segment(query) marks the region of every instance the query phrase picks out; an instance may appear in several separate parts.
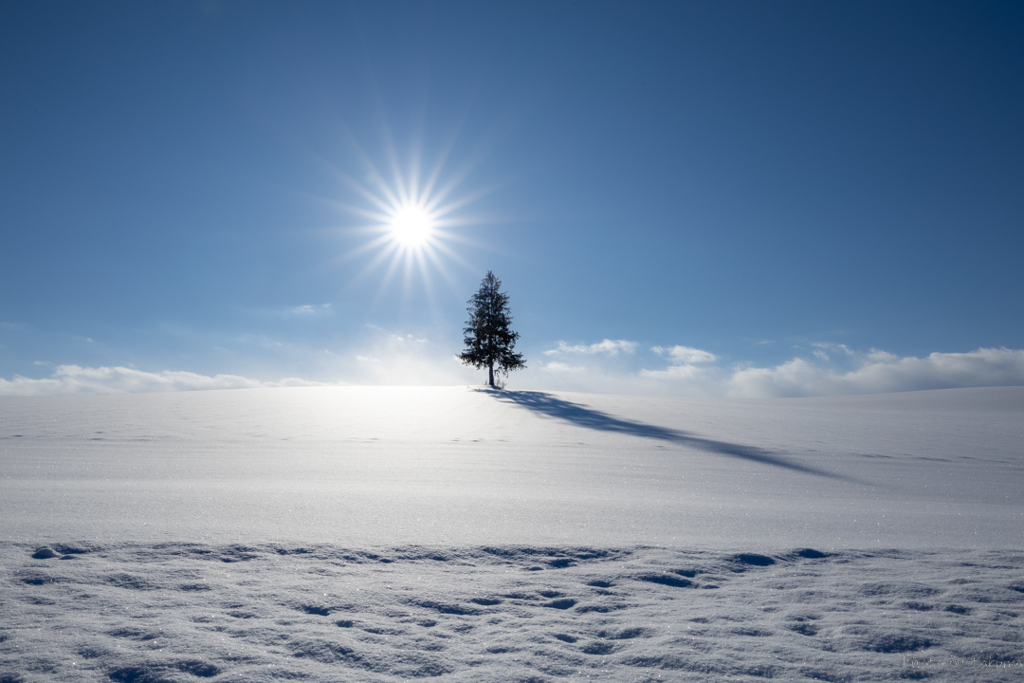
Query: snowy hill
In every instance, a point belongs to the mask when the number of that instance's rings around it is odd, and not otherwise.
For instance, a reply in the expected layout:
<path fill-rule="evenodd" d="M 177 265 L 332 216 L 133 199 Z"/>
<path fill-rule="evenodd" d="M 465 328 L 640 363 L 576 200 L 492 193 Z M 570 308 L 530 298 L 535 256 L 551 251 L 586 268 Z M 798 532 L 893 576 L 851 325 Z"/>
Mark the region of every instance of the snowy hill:
<path fill-rule="evenodd" d="M 1024 586 L 1024 388 L 971 389 L 821 399 L 721 400 L 504 392 L 467 388 L 371 388 L 348 387 L 0 399 L 0 681 L 401 680 L 424 677 L 464 681 L 788 679 L 792 680 L 1019 680 Z"/>
<path fill-rule="evenodd" d="M 43 543 L 89 538 L 129 540 L 298 541 L 349 545 L 523 543 L 621 544 L 626 543 L 735 548 L 750 546 L 1024 548 L 1024 388 L 971 389 L 835 398 L 768 400 L 691 399 L 485 391 L 471 388 L 377 388 L 342 387 L 0 399 L 0 445 L 4 454 L 0 504 L 7 539 Z"/>

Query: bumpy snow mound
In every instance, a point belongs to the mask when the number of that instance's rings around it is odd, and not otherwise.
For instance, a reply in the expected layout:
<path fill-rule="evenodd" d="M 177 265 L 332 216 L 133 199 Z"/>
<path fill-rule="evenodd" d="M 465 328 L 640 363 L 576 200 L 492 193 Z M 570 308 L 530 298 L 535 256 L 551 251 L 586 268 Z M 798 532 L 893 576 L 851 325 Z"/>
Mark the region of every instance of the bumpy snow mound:
<path fill-rule="evenodd" d="M 306 546 L 169 544 L 79 545 L 53 548 L 74 560 L 34 559 L 32 545 L 0 544 L 0 668 L 7 681 L 217 681 L 332 680 L 393 681 L 426 678 L 448 681 L 621 681 L 759 679 L 846 681 L 927 678 L 964 681 L 1019 681 L 1024 669 L 1020 648 L 1024 593 L 1024 556 L 1014 551 L 824 551 L 808 548 L 772 552 L 663 549 L 496 546 L 468 548 L 407 547 L 350 549 L 324 545 Z"/>

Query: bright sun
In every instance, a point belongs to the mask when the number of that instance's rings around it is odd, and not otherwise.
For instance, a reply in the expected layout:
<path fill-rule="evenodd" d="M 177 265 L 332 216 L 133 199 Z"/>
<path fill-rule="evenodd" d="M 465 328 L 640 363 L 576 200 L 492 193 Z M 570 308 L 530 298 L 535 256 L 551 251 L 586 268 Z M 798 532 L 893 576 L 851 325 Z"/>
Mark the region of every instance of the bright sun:
<path fill-rule="evenodd" d="M 348 259 L 364 254 L 372 254 L 353 278 L 353 282 L 363 279 L 380 266 L 384 271 L 378 292 L 379 297 L 394 276 L 402 277 L 407 292 L 414 278 L 419 279 L 427 296 L 433 298 L 433 275 L 438 275 L 456 291 L 456 284 L 448 270 L 448 262 L 454 262 L 473 272 L 474 267 L 463 258 L 455 247 L 459 244 L 474 247 L 481 246 L 460 232 L 457 227 L 479 223 L 481 216 L 459 215 L 465 207 L 486 194 L 490 190 L 478 190 L 472 194 L 457 193 L 468 167 L 450 178 L 443 177 L 449 148 L 443 150 L 438 161 L 429 169 L 420 168 L 421 150 L 413 150 L 407 171 L 403 173 L 393 149 L 389 153 L 389 173 L 381 173 L 367 155 L 357 149 L 365 164 L 366 180 L 360 183 L 342 172 L 338 176 L 366 202 L 359 205 L 338 203 L 346 211 L 365 218 L 368 222 L 344 231 L 369 235 L 367 241 L 339 258 Z"/>
<path fill-rule="evenodd" d="M 404 206 L 398 208 L 392 215 L 389 222 L 389 230 L 393 238 L 405 248 L 415 248 L 424 245 L 433 234 L 433 222 L 427 210 L 417 206 Z"/>

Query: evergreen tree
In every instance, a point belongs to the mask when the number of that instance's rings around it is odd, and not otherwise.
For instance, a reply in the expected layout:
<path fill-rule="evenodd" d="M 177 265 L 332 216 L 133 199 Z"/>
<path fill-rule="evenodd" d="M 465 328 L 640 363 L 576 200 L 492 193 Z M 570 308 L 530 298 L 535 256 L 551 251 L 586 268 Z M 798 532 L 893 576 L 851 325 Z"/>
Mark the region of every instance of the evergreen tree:
<path fill-rule="evenodd" d="M 470 317 L 464 330 L 464 343 L 467 347 L 459 357 L 464 364 L 480 368 L 487 367 L 489 371 L 488 384 L 494 386 L 494 370 L 507 375 L 509 371 L 527 367 L 523 355 L 512 352 L 520 334 L 510 329 L 512 319 L 508 307 L 508 295 L 500 291 L 500 281 L 488 270 L 479 290 L 468 302 Z"/>

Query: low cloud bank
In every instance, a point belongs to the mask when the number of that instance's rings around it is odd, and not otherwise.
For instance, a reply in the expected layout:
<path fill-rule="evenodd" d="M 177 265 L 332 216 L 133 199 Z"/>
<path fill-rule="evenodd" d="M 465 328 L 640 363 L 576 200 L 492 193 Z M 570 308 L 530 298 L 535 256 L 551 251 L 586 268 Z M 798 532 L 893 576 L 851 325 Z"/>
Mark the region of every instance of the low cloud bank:
<path fill-rule="evenodd" d="M 265 382 L 241 376 L 223 374 L 208 376 L 182 371 L 147 372 L 125 367 L 82 367 L 75 365 L 62 365 L 56 367 L 50 378 L 33 379 L 15 375 L 12 380 L 0 379 L 0 395 L 32 395 L 159 392 L 317 385 L 321 383 L 294 378 L 285 379 L 278 382 Z"/>
<path fill-rule="evenodd" d="M 1024 349 L 982 348 L 966 353 L 932 353 L 924 357 L 900 356 L 877 350 L 860 352 L 838 344 L 814 344 L 799 357 L 767 367 L 727 363 L 708 351 L 686 346 L 652 347 L 645 352 L 636 342 L 606 340 L 596 344 L 562 345 L 528 364 L 530 369 L 510 376 L 510 388 L 633 394 L 658 394 L 760 398 L 880 393 L 949 388 L 1024 385 Z M 16 375 L 10 380 L 0 378 L 0 395 L 32 395 L 158 392 L 321 385 L 325 383 L 290 377 L 273 383 L 233 374 L 205 375 L 182 371 L 149 372 L 125 367 L 87 367 L 59 365 L 48 378 L 34 379 Z M 408 384 L 427 385 L 480 384 L 486 374 L 462 366 L 447 347 L 412 335 L 383 334 L 359 353 L 323 354 L 331 367 L 328 377 L 339 377 L 353 383 L 373 385 Z"/>
<path fill-rule="evenodd" d="M 932 353 L 924 357 L 900 356 L 877 350 L 858 352 L 841 344 L 813 344 L 806 357 L 797 357 L 774 366 L 754 367 L 749 364 L 725 364 L 715 354 L 688 346 L 651 347 L 652 356 L 637 360 L 635 367 L 624 368 L 620 362 L 610 363 L 589 353 L 575 350 L 592 347 L 560 345 L 554 351 L 561 357 L 573 355 L 572 364 L 559 360 L 540 364 L 536 380 L 552 389 L 623 393 L 652 393 L 759 398 L 883 393 L 948 388 L 1024 385 L 1024 350 L 1001 348 L 983 348 L 964 353 Z"/>
<path fill-rule="evenodd" d="M 149 371 L 120 366 L 86 367 L 76 364 L 58 364 L 47 378 L 35 378 L 16 375 L 11 379 L 0 378 L 0 395 L 30 396 L 34 395 L 161 392 L 351 384 L 370 385 L 444 385 L 479 384 L 487 373 L 465 367 L 453 357 L 454 341 L 450 339 L 435 341 L 425 335 L 385 329 L 375 325 L 366 325 L 360 338 L 354 343 L 341 347 L 295 343 L 282 343 L 261 337 L 227 357 L 225 362 L 234 372 L 212 375 L 173 370 Z M 279 381 L 266 381 L 250 377 L 248 368 L 258 368 L 258 375 L 287 377 Z M 325 308 L 308 306 L 291 310 L 297 315 L 311 315 Z M 50 366 L 48 361 L 37 361 L 38 366 Z"/>
<path fill-rule="evenodd" d="M 803 396 L 881 393 L 948 388 L 1024 385 L 1024 350 L 1001 348 L 983 348 L 967 353 L 932 353 L 925 357 L 902 357 L 876 350 L 864 354 L 838 347 L 854 364 L 853 369 L 839 370 L 826 365 L 831 359 L 826 351 L 818 350 L 813 361 L 799 357 L 771 368 L 747 368 L 733 372 L 728 381 L 728 394 L 743 396 Z"/>

